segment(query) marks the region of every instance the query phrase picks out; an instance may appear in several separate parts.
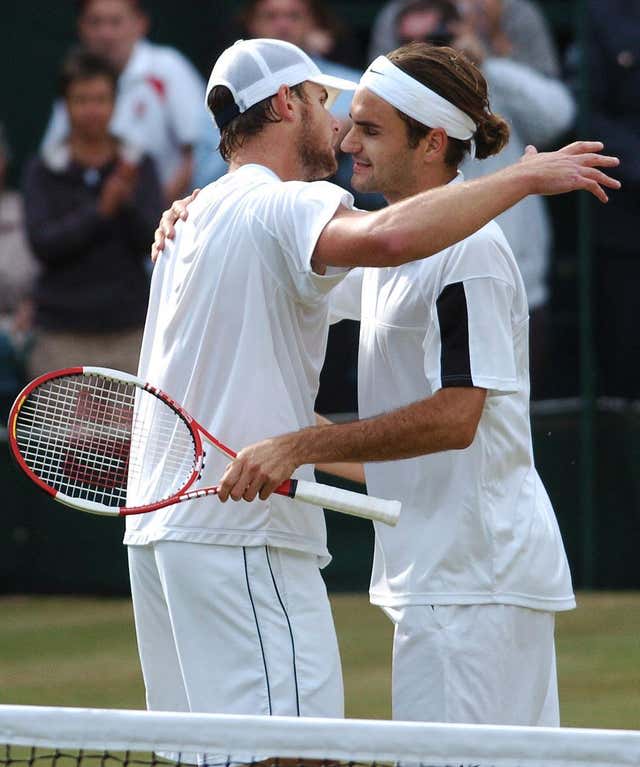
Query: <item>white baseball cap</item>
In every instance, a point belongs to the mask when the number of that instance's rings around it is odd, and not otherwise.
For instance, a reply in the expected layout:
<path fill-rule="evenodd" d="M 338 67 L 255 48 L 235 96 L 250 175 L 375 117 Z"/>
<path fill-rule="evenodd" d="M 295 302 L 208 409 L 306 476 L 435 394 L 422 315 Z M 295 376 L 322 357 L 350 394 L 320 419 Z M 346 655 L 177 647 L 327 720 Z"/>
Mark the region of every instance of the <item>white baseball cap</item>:
<path fill-rule="evenodd" d="M 357 83 L 341 78 L 324 74 L 308 55 L 298 47 L 286 41 L 274 39 L 252 39 L 238 41 L 223 52 L 215 63 L 206 88 L 205 103 L 208 107 L 209 93 L 217 86 L 225 86 L 231 91 L 235 105 L 213 116 L 220 130 L 235 117 L 257 103 L 276 94 L 281 85 L 295 86 L 307 80 L 322 85 L 327 89 L 329 97 L 326 105 L 329 109 L 341 91 L 356 89 Z"/>

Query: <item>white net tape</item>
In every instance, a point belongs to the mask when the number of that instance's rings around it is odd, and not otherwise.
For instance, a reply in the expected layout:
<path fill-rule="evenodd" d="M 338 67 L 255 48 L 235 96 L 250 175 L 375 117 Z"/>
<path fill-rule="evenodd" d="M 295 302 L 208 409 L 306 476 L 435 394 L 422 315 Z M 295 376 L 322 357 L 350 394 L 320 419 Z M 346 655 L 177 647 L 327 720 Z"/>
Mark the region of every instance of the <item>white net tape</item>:
<path fill-rule="evenodd" d="M 202 764 L 236 764 L 274 757 L 363 764 L 445 765 L 453 767 L 616 767 L 640 765 L 640 732 L 628 731 L 560 728 L 539 728 L 276 717 L 232 716 L 204 714 L 15 706 L 0 706 L 0 741 L 6 746 L 42 748 L 67 752 L 80 749 L 104 753 L 123 752 L 157 752 L 183 762 L 198 761 Z M 4 765 L 18 761 L 5 758 Z"/>

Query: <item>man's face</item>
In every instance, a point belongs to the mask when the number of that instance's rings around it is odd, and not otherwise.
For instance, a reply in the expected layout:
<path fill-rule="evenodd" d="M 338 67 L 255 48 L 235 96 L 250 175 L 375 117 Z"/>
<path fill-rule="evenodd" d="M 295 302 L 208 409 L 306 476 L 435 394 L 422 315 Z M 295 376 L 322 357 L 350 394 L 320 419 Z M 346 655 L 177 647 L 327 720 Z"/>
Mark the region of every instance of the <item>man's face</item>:
<path fill-rule="evenodd" d="M 269 38 L 283 40 L 304 48 L 306 38 L 313 26 L 313 19 L 306 0 L 262 0 L 256 6 L 248 25 L 248 31 L 252 38 Z"/>
<path fill-rule="evenodd" d="M 137 10 L 134 4 L 128 0 L 90 0 L 78 20 L 78 33 L 82 42 L 91 52 L 106 57 L 119 72 L 124 68 L 137 41 L 147 33 L 147 21 L 145 16 Z"/>
<path fill-rule="evenodd" d="M 71 134 L 79 135 L 86 139 L 100 139 L 106 135 L 113 111 L 115 94 L 112 82 L 106 77 L 98 76 L 87 79 L 79 80 L 70 85 L 66 95 L 66 104 L 70 122 Z"/>
<path fill-rule="evenodd" d="M 304 180 L 309 181 L 326 178 L 336 173 L 337 165 L 335 143 L 339 127 L 339 123 L 326 108 L 327 92 L 323 86 L 306 81 L 304 85 L 308 103 L 302 103 L 302 116 L 297 143 L 297 149 L 299 158 L 304 171 Z"/>
<path fill-rule="evenodd" d="M 343 140 L 341 146 L 342 151 L 352 155 L 353 163 L 352 187 L 361 192 L 380 192 L 390 201 L 400 199 L 413 191 L 416 184 L 416 175 L 421 147 L 411 148 L 408 143 L 407 127 L 392 105 L 361 86 L 356 90 L 351 107 L 352 127 Z"/>

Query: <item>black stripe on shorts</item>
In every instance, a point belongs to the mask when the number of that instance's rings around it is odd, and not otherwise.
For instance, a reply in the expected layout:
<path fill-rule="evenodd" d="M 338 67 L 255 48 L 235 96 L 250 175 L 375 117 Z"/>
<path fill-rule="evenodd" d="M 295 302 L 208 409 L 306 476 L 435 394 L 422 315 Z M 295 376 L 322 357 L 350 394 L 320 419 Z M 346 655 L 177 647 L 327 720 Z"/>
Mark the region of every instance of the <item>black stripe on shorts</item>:
<path fill-rule="evenodd" d="M 297 673 L 295 644 L 293 632 L 290 620 L 275 579 L 270 559 L 268 547 L 265 547 L 266 557 L 274 588 L 287 623 L 291 642 L 292 658 L 292 668 L 295 688 L 296 706 L 296 714 L 300 717 L 300 704 L 298 682 Z"/>
<path fill-rule="evenodd" d="M 269 710 L 269 715 L 272 715 L 272 705 L 269 678 L 266 657 L 261 633 L 254 601 L 251 589 L 248 570 L 246 548 L 242 547 L 243 554 L 245 575 L 247 588 L 250 601 L 254 617 L 255 624 L 261 652 L 265 676 L 266 689 L 267 693 Z"/>

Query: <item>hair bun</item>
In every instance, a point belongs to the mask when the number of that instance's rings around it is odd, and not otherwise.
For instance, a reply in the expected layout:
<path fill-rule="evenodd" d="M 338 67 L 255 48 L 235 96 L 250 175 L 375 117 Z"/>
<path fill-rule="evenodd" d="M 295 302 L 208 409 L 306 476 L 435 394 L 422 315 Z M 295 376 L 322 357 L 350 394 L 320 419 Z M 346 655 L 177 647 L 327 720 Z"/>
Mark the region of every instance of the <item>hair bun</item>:
<path fill-rule="evenodd" d="M 510 129 L 508 124 L 501 116 L 486 111 L 486 116 L 479 123 L 474 137 L 476 146 L 476 158 L 482 159 L 499 153 L 508 142 L 510 134 Z"/>

